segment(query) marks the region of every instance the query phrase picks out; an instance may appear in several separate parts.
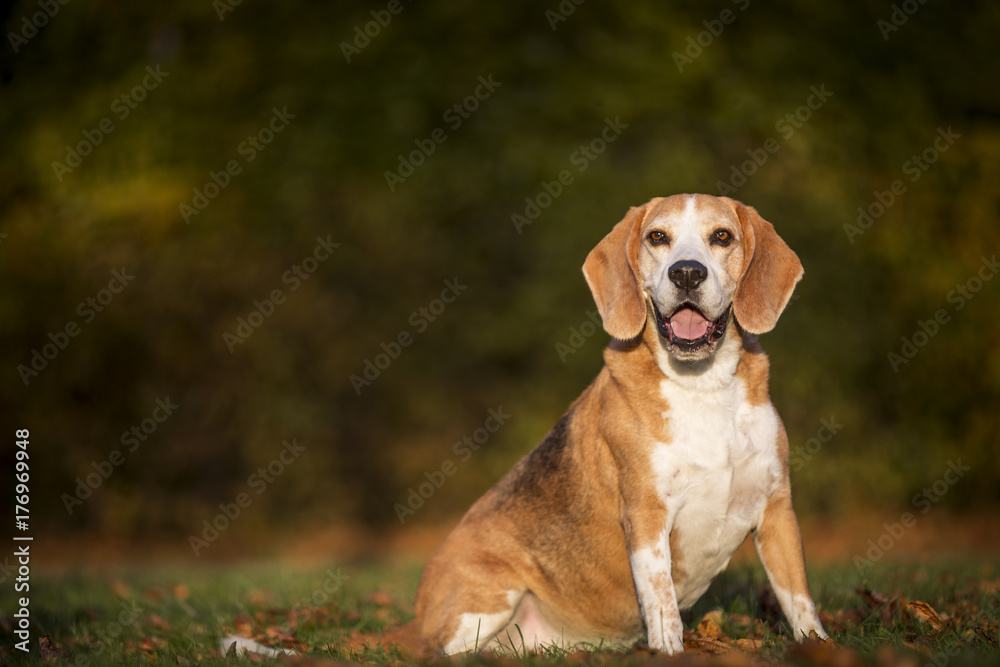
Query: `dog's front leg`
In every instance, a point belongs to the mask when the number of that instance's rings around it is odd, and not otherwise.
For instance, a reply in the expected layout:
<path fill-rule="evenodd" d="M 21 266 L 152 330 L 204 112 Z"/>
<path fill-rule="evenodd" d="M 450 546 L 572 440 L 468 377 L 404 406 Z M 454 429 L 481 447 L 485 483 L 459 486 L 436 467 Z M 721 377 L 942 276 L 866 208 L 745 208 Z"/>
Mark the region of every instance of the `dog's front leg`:
<path fill-rule="evenodd" d="M 768 499 L 760 524 L 754 534 L 755 546 L 779 602 L 797 640 L 808 638 L 813 631 L 822 639 L 827 638 L 811 596 L 806 575 L 803 547 L 798 523 L 791 504 L 790 490 L 786 484 Z"/>
<path fill-rule="evenodd" d="M 682 623 L 672 577 L 669 537 L 672 514 L 660 498 L 648 497 L 635 504 L 629 503 L 626 510 L 625 529 L 630 563 L 639 603 L 650 647 L 671 654 L 683 651 Z"/>

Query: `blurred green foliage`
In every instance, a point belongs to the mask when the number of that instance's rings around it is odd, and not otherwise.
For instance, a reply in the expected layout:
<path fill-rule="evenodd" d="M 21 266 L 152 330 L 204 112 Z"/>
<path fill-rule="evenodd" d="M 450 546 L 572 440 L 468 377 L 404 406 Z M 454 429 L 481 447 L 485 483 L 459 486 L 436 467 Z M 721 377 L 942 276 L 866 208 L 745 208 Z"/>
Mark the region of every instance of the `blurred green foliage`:
<path fill-rule="evenodd" d="M 805 513 L 835 513 L 873 505 L 905 508 L 956 459 L 974 467 L 940 502 L 955 512 L 998 503 L 1000 467 L 995 451 L 1000 376 L 999 281 L 988 281 L 959 311 L 946 297 L 999 250 L 1000 131 L 996 3 L 925 3 L 886 39 L 877 22 L 891 20 L 891 3 L 637 1 L 624 4 L 586 2 L 551 29 L 558 2 L 409 1 L 347 62 L 344 51 L 386 3 L 240 3 L 218 18 L 219 3 L 189 0 L 161 5 L 69 2 L 25 43 L 11 43 L 40 5 L 27 1 L 5 6 L 0 97 L 0 326 L 4 335 L 2 399 L 7 429 L 31 428 L 34 527 L 142 537 L 165 530 L 186 536 L 244 491 L 253 499 L 238 521 L 240 531 L 344 521 L 393 523 L 393 507 L 450 459 L 457 470 L 411 520 L 432 522 L 457 515 L 536 442 L 599 370 L 606 334 L 599 332 L 563 360 L 557 350 L 594 308 L 579 269 L 588 251 L 632 205 L 662 194 L 718 191 L 761 147 L 778 145 L 731 196 L 756 206 L 800 255 L 807 273 L 777 329 L 762 340 L 772 359 L 772 395 L 802 460 L 793 475 L 797 506 Z M 231 354 L 223 337 L 278 288 L 286 299 Z M 247 481 L 293 438 L 308 449 L 258 495 Z M 125 461 L 70 514 L 63 498 L 117 448 Z M 26 386 L 18 370 L 72 320 L 81 330 Z M 465 462 L 452 447 L 501 406 L 512 418 Z M 941 308 L 951 317 L 896 373 L 887 358 Z M 350 379 L 404 331 L 413 338 L 377 379 L 357 392 Z M 565 169 L 574 179 L 520 234 L 511 220 Z M 905 188 L 863 234 L 850 239 L 844 229 L 898 178 Z M 131 452 L 119 440 L 167 397 L 180 406 Z M 391 191 L 385 176 L 440 128 L 447 138 Z M 314 252 L 319 237 L 341 245 L 296 290 L 282 277 Z M 948 128 L 960 135 L 916 181 L 903 167 Z M 187 225 L 179 205 L 190 203 L 233 160 L 240 170 Z M 96 297 L 122 267 L 136 277 L 88 322 L 77 304 Z M 578 149 L 598 137 L 608 118 L 628 127 L 580 172 Z M 417 315 L 454 279 L 468 287 L 420 332 Z M 492 76 L 500 85 L 456 126 L 452 110 Z M 101 139 L 70 173 L 55 173 L 86 132 Z M 843 427 L 817 451 L 801 450 L 831 416 Z M 295 116 L 264 146 L 275 109 Z M 150 67 L 165 73 L 154 87 L 138 92 Z M 816 88 L 833 94 L 815 109 L 804 108 Z M 0 449 L 4 470 L 14 465 L 10 442 Z M 262 143 L 251 162 L 245 142 L 253 135 Z"/>

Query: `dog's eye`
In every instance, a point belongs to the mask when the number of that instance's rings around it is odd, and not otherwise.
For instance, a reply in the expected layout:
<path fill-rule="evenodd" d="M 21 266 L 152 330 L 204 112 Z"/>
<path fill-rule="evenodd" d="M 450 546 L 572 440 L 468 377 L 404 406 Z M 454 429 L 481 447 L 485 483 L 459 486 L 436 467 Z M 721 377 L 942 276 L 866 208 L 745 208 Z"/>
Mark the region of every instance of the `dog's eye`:
<path fill-rule="evenodd" d="M 722 246 L 728 246 L 732 240 L 732 234 L 728 230 L 722 229 L 718 229 L 713 233 L 712 242 Z"/>
<path fill-rule="evenodd" d="M 653 245 L 660 245 L 668 242 L 668 239 L 665 233 L 657 230 L 649 233 L 648 237 L 650 241 Z"/>

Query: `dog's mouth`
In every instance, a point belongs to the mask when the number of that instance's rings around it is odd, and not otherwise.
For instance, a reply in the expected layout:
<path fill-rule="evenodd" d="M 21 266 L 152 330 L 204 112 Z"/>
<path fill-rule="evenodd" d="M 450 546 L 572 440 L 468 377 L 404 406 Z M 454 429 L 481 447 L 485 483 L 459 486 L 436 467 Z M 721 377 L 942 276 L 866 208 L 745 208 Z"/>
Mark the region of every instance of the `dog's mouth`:
<path fill-rule="evenodd" d="M 682 351 L 689 352 L 699 351 L 703 348 L 711 348 L 723 337 L 727 328 L 731 306 L 727 307 L 717 320 L 710 320 L 701 313 L 693 304 L 685 303 L 679 306 L 670 316 L 662 316 L 654 303 L 654 309 L 656 316 L 657 326 L 661 336 L 673 346 Z"/>

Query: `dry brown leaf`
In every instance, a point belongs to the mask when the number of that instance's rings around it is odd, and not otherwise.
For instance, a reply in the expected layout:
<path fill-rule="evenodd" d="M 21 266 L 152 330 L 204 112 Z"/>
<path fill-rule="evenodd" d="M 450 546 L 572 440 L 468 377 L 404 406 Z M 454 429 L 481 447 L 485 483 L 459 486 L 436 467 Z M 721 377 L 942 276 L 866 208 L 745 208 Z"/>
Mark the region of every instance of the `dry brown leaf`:
<path fill-rule="evenodd" d="M 868 616 L 870 616 L 870 611 L 867 607 L 861 606 L 837 612 L 837 616 L 846 626 L 856 626 L 861 625 Z"/>
<path fill-rule="evenodd" d="M 254 605 L 265 606 L 269 598 L 273 596 L 271 590 L 252 590 L 247 595 L 248 598 Z"/>
<path fill-rule="evenodd" d="M 862 599 L 863 599 L 870 609 L 876 609 L 889 602 L 889 598 L 883 594 L 873 590 L 864 588 L 859 588 L 855 590 Z"/>
<path fill-rule="evenodd" d="M 154 613 L 149 616 L 146 619 L 147 622 L 157 628 L 163 630 L 167 630 L 171 629 L 170 623 L 157 614 Z"/>
<path fill-rule="evenodd" d="M 263 629 L 263 631 L 265 636 L 270 639 L 278 639 L 282 640 L 292 637 L 284 629 L 278 626 L 270 626 Z"/>
<path fill-rule="evenodd" d="M 155 602 L 158 602 L 162 600 L 164 596 L 164 589 L 160 587 L 154 587 L 143 590 L 143 595 L 145 598 Z"/>
<path fill-rule="evenodd" d="M 742 638 L 743 639 L 736 639 L 735 642 L 736 646 L 743 651 L 748 652 L 756 652 L 761 648 L 762 644 L 759 640 Z"/>
<path fill-rule="evenodd" d="M 340 641 L 340 646 L 344 648 L 354 655 L 382 644 L 382 634 L 363 634 L 353 629 L 351 633 Z"/>
<path fill-rule="evenodd" d="M 575 652 L 564 655 L 561 659 L 562 664 L 569 665 L 578 665 L 582 664 L 590 658 L 590 654 L 584 651 L 575 651 Z"/>
<path fill-rule="evenodd" d="M 880 646 L 876 653 L 877 663 L 880 667 L 918 667 L 919 663 L 912 655 L 903 655 L 891 646 Z"/>
<path fill-rule="evenodd" d="M 998 641 L 993 637 L 987 633 L 985 629 L 979 626 L 975 626 L 973 630 L 976 634 L 988 643 L 992 648 L 997 649 L 998 647 Z"/>
<path fill-rule="evenodd" d="M 43 660 L 47 662 L 52 661 L 58 661 L 68 659 L 68 654 L 55 644 L 54 644 L 49 636 L 46 635 L 38 638 L 40 655 Z"/>
<path fill-rule="evenodd" d="M 252 619 L 244 614 L 241 614 L 235 619 L 234 624 L 235 634 L 242 636 L 253 636 L 253 626 Z"/>
<path fill-rule="evenodd" d="M 822 641 L 808 640 L 790 646 L 786 652 L 786 657 L 796 662 L 823 667 L 860 667 L 866 664 L 858 655 L 847 649 L 839 647 L 833 642 L 829 640 Z"/>
<path fill-rule="evenodd" d="M 728 652 L 731 648 L 729 644 L 713 638 L 705 637 L 700 637 L 684 641 L 685 650 L 690 650 L 714 654 L 719 654 Z"/>
<path fill-rule="evenodd" d="M 839 619 L 828 611 L 824 610 L 819 613 L 819 617 L 825 629 L 829 631 L 844 631 L 846 628 L 845 624 Z"/>
<path fill-rule="evenodd" d="M 116 595 L 123 598 L 132 596 L 132 589 L 124 582 L 120 580 L 115 580 L 110 584 L 111 591 Z"/>
<path fill-rule="evenodd" d="M 713 610 L 705 614 L 697 627 L 698 633 L 703 637 L 715 639 L 725 639 L 725 634 L 721 628 L 722 614 L 720 610 Z"/>
<path fill-rule="evenodd" d="M 911 612 L 919 619 L 929 624 L 934 630 L 939 631 L 943 629 L 945 625 L 934 608 L 925 602 L 917 600 L 912 600 L 906 603 L 906 608 Z"/>
<path fill-rule="evenodd" d="M 187 586 L 183 584 L 180 584 L 173 586 L 172 591 L 173 595 L 178 598 L 184 600 L 188 599 L 190 594 L 189 590 Z"/>
<path fill-rule="evenodd" d="M 628 651 L 628 655 L 640 655 L 653 656 L 658 654 L 658 651 L 652 648 L 646 644 L 636 644 L 632 649 Z"/>
<path fill-rule="evenodd" d="M 152 636 L 144 636 L 139 643 L 139 648 L 142 652 L 152 654 L 159 650 L 167 647 L 167 642 L 163 638 Z"/>
<path fill-rule="evenodd" d="M 374 593 L 370 596 L 370 601 L 379 606 L 388 606 L 393 604 L 393 599 L 388 593 L 379 591 Z"/>
<path fill-rule="evenodd" d="M 751 625 L 753 620 L 749 616 L 741 614 L 732 614 L 727 617 L 729 622 L 732 624 L 744 627 Z"/>
<path fill-rule="evenodd" d="M 1000 592 L 1000 579 L 996 579 L 994 580 L 983 580 L 979 582 L 979 589 L 983 592 L 989 595 L 992 595 Z"/>
<path fill-rule="evenodd" d="M 192 662 L 188 659 L 182 656 L 176 656 L 176 661 L 179 665 L 186 666 L 192 665 Z"/>

